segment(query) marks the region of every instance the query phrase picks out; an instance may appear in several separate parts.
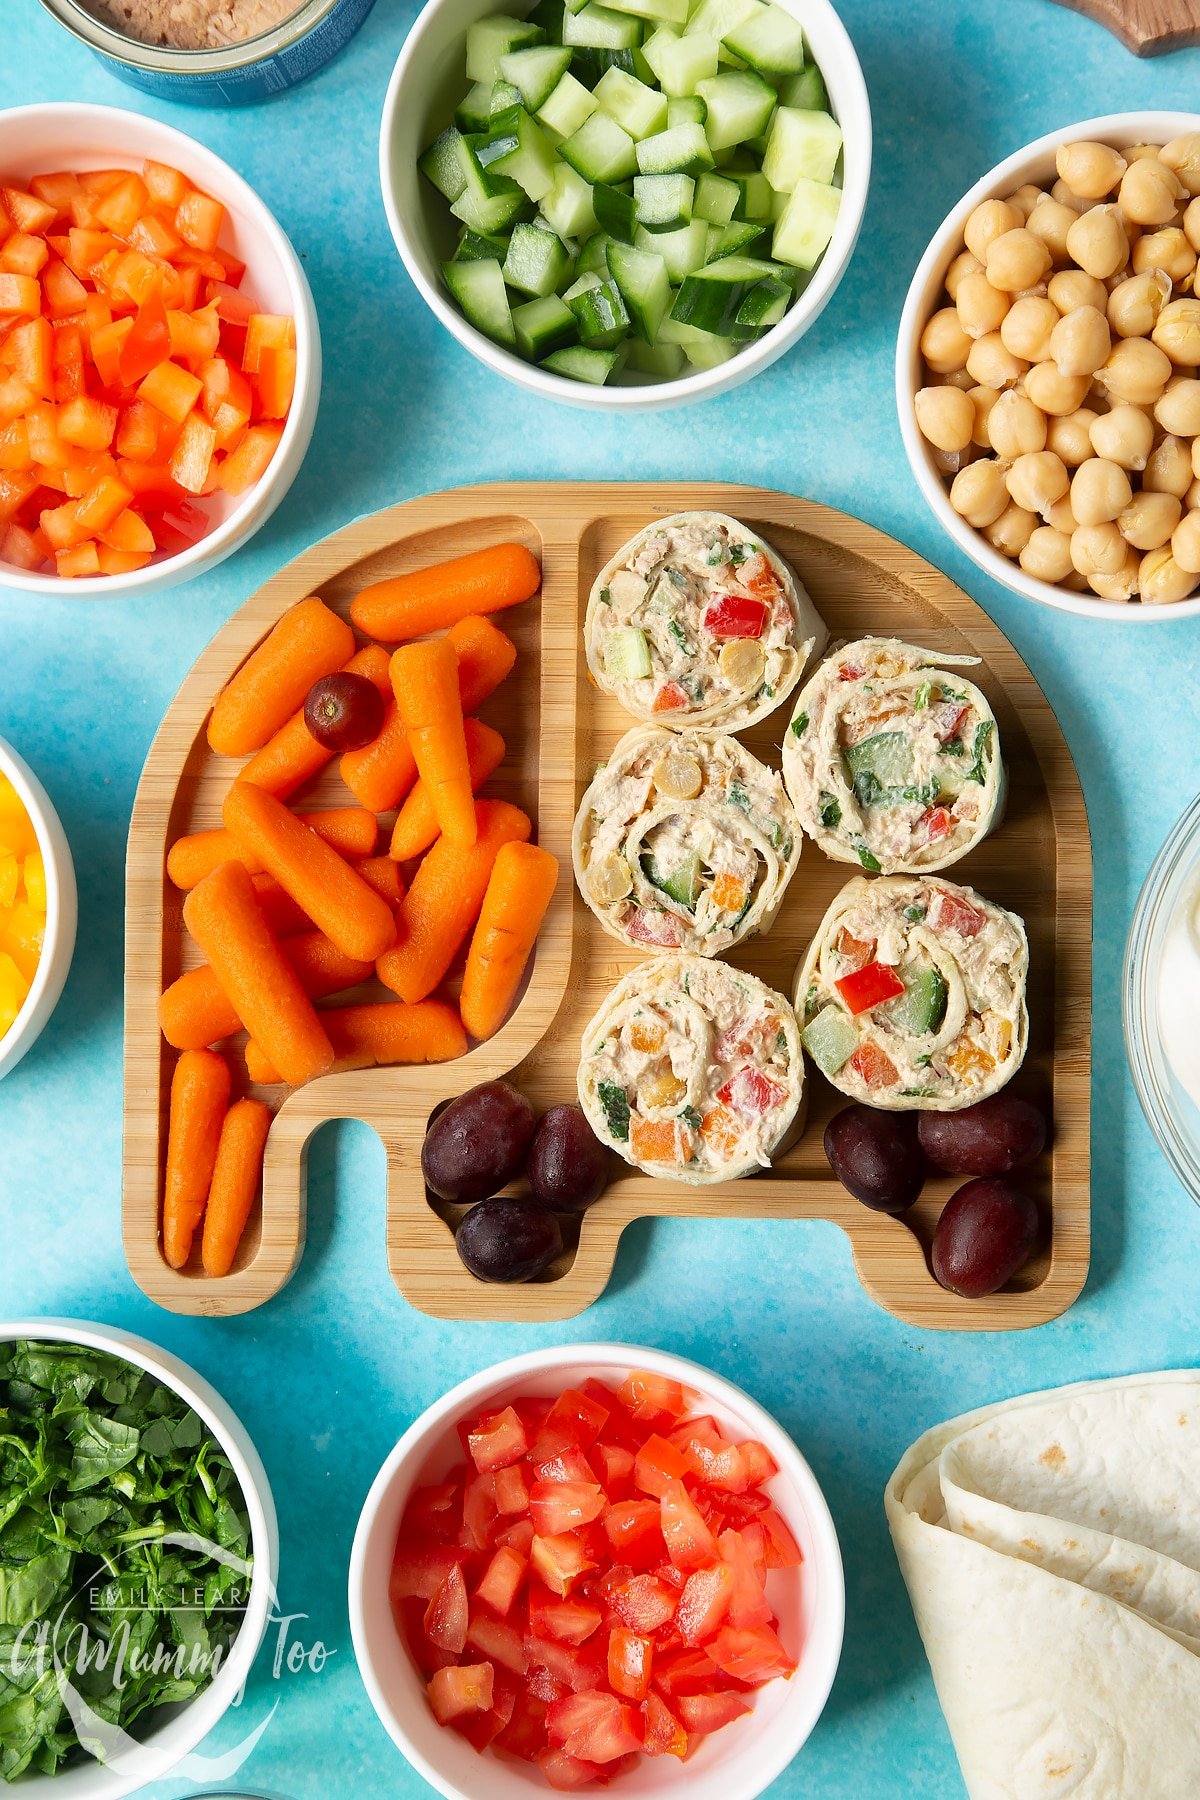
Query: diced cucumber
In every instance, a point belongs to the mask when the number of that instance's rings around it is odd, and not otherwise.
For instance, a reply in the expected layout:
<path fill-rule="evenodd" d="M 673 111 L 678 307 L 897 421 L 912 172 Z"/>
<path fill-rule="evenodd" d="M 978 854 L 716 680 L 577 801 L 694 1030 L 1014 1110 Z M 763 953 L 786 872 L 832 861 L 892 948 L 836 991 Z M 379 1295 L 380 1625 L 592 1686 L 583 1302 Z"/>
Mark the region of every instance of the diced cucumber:
<path fill-rule="evenodd" d="M 763 174 L 776 191 L 792 193 L 798 180 L 804 178 L 825 185 L 831 183 L 842 147 L 842 134 L 837 122 L 826 112 L 808 112 L 780 106 L 774 116 L 762 167 Z"/>
<path fill-rule="evenodd" d="M 630 370 L 662 379 L 674 379 L 680 374 L 684 361 L 684 353 L 680 346 L 660 341 L 651 346 L 635 338 L 629 342 L 627 366 Z"/>
<path fill-rule="evenodd" d="M 722 41 L 727 49 L 762 74 L 772 79 L 801 72 L 804 65 L 804 39 L 800 21 L 775 3 L 762 6 L 725 34 Z"/>
<path fill-rule="evenodd" d="M 530 360 L 538 361 L 555 349 L 571 343 L 576 337 L 575 318 L 566 303 L 555 293 L 523 303 L 511 310 L 518 351 Z"/>
<path fill-rule="evenodd" d="M 842 752 L 846 777 L 861 808 L 876 803 L 892 790 L 902 789 L 913 782 L 914 764 L 912 742 L 906 735 L 897 731 L 886 731 L 873 734 Z"/>
<path fill-rule="evenodd" d="M 605 351 L 578 345 L 556 350 L 542 361 L 541 367 L 573 380 L 592 385 L 604 385 L 621 365 L 623 359 L 619 351 Z"/>
<path fill-rule="evenodd" d="M 607 634 L 604 650 L 605 673 L 612 679 L 623 680 L 644 678 L 652 674 L 652 664 L 646 635 L 639 627 L 621 627 Z"/>
<path fill-rule="evenodd" d="M 939 970 L 931 964 L 917 969 L 899 972 L 905 988 L 904 995 L 888 1006 L 888 1014 L 904 1031 L 914 1036 L 927 1034 L 937 1030 L 945 1017 L 948 995 L 947 983 Z"/>
<path fill-rule="evenodd" d="M 752 70 L 730 70 L 700 82 L 697 89 L 709 108 L 705 128 L 710 146 L 714 151 L 744 142 L 766 131 L 776 104 L 775 90 Z"/>
<path fill-rule="evenodd" d="M 641 867 L 648 881 L 688 910 L 694 910 L 699 896 L 700 888 L 700 856 L 696 851 L 687 855 L 675 866 L 668 870 L 663 869 L 655 856 L 648 854 L 641 856 Z"/>
<path fill-rule="evenodd" d="M 503 234 L 481 235 L 464 226 L 461 231 L 453 260 L 458 261 L 487 260 L 497 260 L 503 263 L 508 251 L 510 238 Z"/>
<path fill-rule="evenodd" d="M 498 115 L 523 104 L 523 99 L 520 89 L 510 82 L 503 80 L 497 80 L 492 84 L 489 100 L 489 124 Z"/>
<path fill-rule="evenodd" d="M 590 116 L 579 129 L 562 143 L 558 155 L 589 183 L 603 182 L 613 184 L 632 177 L 638 168 L 638 158 L 633 138 L 605 112 L 597 111 Z"/>
<path fill-rule="evenodd" d="M 733 255 L 743 254 L 767 229 L 766 222 L 733 221 L 725 227 L 710 227 L 705 262 L 711 263 Z"/>
<path fill-rule="evenodd" d="M 481 166 L 474 152 L 475 136 L 468 136 L 463 140 L 469 152 L 467 185 L 451 206 L 452 214 L 473 231 L 484 236 L 505 231 L 528 212 L 529 201 L 522 189 L 506 175 Z"/>
<path fill-rule="evenodd" d="M 667 107 L 667 128 L 688 124 L 704 124 L 707 116 L 707 105 L 697 94 L 669 99 Z"/>
<path fill-rule="evenodd" d="M 782 320 L 794 294 L 788 281 L 778 278 L 764 278 L 747 292 L 735 316 L 730 334 L 739 342 L 752 339 Z"/>
<path fill-rule="evenodd" d="M 808 63 L 801 72 L 784 81 L 780 86 L 780 103 L 787 107 L 812 111 L 829 111 L 828 93 L 820 71 L 814 63 Z"/>
<path fill-rule="evenodd" d="M 688 34 L 713 39 L 719 44 L 729 33 L 754 16 L 761 9 L 760 0 L 701 0 L 689 19 Z"/>
<path fill-rule="evenodd" d="M 837 1006 L 830 1004 L 824 1007 L 801 1033 L 803 1045 L 813 1060 L 827 1077 L 835 1076 L 858 1047 L 858 1032 L 846 1014 Z"/>
<path fill-rule="evenodd" d="M 633 242 L 636 219 L 635 201 L 627 186 L 620 188 L 603 183 L 593 185 L 592 194 L 593 208 L 602 233 L 629 243 Z"/>
<path fill-rule="evenodd" d="M 553 44 L 562 45 L 562 27 L 565 10 L 564 0 L 538 0 L 527 17 L 527 23 L 537 27 L 542 31 L 546 40 Z"/>
<path fill-rule="evenodd" d="M 696 185 L 693 211 L 695 215 L 708 223 L 723 226 L 731 221 L 740 196 L 738 185 L 725 177 L 707 171 L 699 179 Z"/>
<path fill-rule="evenodd" d="M 500 68 L 503 79 L 516 86 L 530 111 L 537 112 L 545 103 L 567 72 L 572 57 L 569 49 L 554 45 L 541 45 L 512 52 L 500 57 Z"/>
<path fill-rule="evenodd" d="M 607 247 L 608 268 L 619 289 L 628 314 L 644 342 L 653 344 L 671 303 L 671 290 L 665 262 L 661 256 L 614 241 Z"/>
<path fill-rule="evenodd" d="M 581 248 L 577 261 L 577 278 L 592 273 L 603 275 L 608 272 L 607 247 L 612 237 L 602 229 L 590 236 Z"/>
<path fill-rule="evenodd" d="M 544 126 L 555 131 L 565 138 L 576 132 L 597 108 L 597 104 L 591 92 L 568 70 L 557 84 L 551 94 L 538 110 L 538 116 Z"/>
<path fill-rule="evenodd" d="M 715 38 L 694 34 L 690 29 L 682 36 L 663 28 L 653 34 L 644 47 L 644 53 L 664 93 L 674 98 L 695 96 L 699 81 L 716 76 L 719 60 L 719 45 Z"/>
<path fill-rule="evenodd" d="M 841 202 L 841 190 L 802 179 L 795 185 L 789 204 L 776 226 L 773 242 L 773 256 L 800 269 L 808 270 L 814 267 L 827 247 L 834 231 Z"/>
<path fill-rule="evenodd" d="M 469 26 L 466 35 L 466 73 L 471 82 L 494 82 L 501 74 L 500 59 L 513 51 L 542 42 L 544 34 L 538 25 L 500 13 L 483 17 Z"/>
<path fill-rule="evenodd" d="M 598 0 L 590 0 L 577 14 L 565 13 L 563 23 L 563 42 L 567 46 L 616 50 L 633 48 L 642 42 L 643 28 L 641 22 L 630 14 L 619 12 L 600 4 Z"/>
<path fill-rule="evenodd" d="M 759 170 L 748 173 L 737 172 L 727 176 L 740 188 L 740 196 L 734 212 L 734 219 L 767 221 L 771 218 L 772 200 L 772 188 Z"/>
<path fill-rule="evenodd" d="M 668 317 L 663 323 L 659 336 L 660 344 L 679 347 L 689 363 L 698 368 L 711 368 L 719 365 L 735 354 L 737 346 L 731 339 L 701 330 Z"/>
<path fill-rule="evenodd" d="M 696 175 L 712 168 L 712 156 L 704 127 L 696 123 L 677 126 L 640 141 L 636 147 L 636 167 L 643 175 L 680 172 Z"/>
<path fill-rule="evenodd" d="M 651 232 L 640 226 L 635 232 L 634 246 L 649 253 L 661 255 L 665 263 L 669 280 L 674 285 L 679 283 L 688 275 L 702 267 L 706 261 L 707 229 L 703 222 L 694 219 L 691 224 L 672 232 Z"/>
<path fill-rule="evenodd" d="M 563 298 L 574 316 L 579 337 L 583 344 L 592 348 L 611 349 L 622 340 L 630 325 L 630 316 L 619 288 L 614 279 L 590 274 L 580 278 L 564 293 Z"/>
<path fill-rule="evenodd" d="M 609 68 L 616 67 L 641 79 L 642 75 L 640 49 L 634 48 L 613 49 L 590 47 L 579 47 L 574 50 L 570 71 L 586 86 L 593 87 Z"/>
<path fill-rule="evenodd" d="M 476 82 L 468 91 L 456 109 L 455 124 L 461 133 L 479 132 L 486 128 L 491 118 L 491 95 L 493 82 Z"/>
<path fill-rule="evenodd" d="M 563 281 L 569 262 L 568 254 L 561 240 L 556 233 L 523 223 L 514 228 L 503 266 L 504 278 L 508 285 L 535 297 L 543 297 L 553 294 Z"/>
<path fill-rule="evenodd" d="M 585 238 L 596 232 L 597 224 L 592 204 L 592 188 L 567 162 L 559 161 L 550 190 L 543 196 L 540 204 L 542 213 L 561 238 Z"/>
<path fill-rule="evenodd" d="M 516 336 L 503 275 L 499 263 L 492 260 L 453 261 L 443 265 L 443 275 L 450 290 L 467 320 L 496 342 L 515 348 Z"/>
<path fill-rule="evenodd" d="M 439 135 L 418 160 L 419 169 L 448 201 L 453 202 L 467 188 L 469 177 L 469 154 L 461 132 L 454 126 L 450 126 Z"/>
<path fill-rule="evenodd" d="M 613 9 L 626 12 L 654 24 L 667 23 L 680 28 L 686 24 L 689 0 L 606 0 Z"/>
<path fill-rule="evenodd" d="M 611 68 L 603 74 L 593 91 L 598 106 L 621 126 L 635 140 L 645 138 L 663 130 L 667 120 L 667 100 L 663 94 L 619 69 Z"/>
<path fill-rule="evenodd" d="M 488 132 L 469 139 L 474 156 L 488 176 L 494 170 L 514 180 L 531 199 L 539 203 L 553 185 L 558 159 L 537 123 L 522 105 L 496 116 Z"/>
<path fill-rule="evenodd" d="M 674 230 L 690 222 L 693 210 L 696 182 L 686 174 L 638 175 L 634 182 L 634 204 L 637 222 L 651 230 Z M 619 234 L 632 243 L 632 230 L 627 234 Z"/>
<path fill-rule="evenodd" d="M 775 301 L 780 285 L 777 265 L 741 256 L 729 256 L 698 270 L 683 280 L 672 308 L 672 319 L 719 336 L 731 337 L 739 326 L 739 315 L 753 291 L 763 282 L 770 283 L 767 299 Z M 753 319 L 757 308 L 751 307 L 746 315 L 746 321 Z M 748 335 L 748 325 L 743 325 L 739 335 Z"/>

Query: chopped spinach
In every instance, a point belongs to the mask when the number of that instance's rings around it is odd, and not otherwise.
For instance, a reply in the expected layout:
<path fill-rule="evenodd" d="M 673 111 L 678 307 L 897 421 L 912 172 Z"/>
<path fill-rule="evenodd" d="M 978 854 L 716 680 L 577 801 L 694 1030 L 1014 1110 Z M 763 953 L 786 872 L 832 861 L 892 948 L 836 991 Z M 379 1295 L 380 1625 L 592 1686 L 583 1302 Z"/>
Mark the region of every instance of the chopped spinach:
<path fill-rule="evenodd" d="M 959 757 L 965 755 L 965 746 L 960 738 L 955 737 L 941 746 L 941 754 Z"/>
<path fill-rule="evenodd" d="M 790 729 L 795 737 L 799 738 L 807 730 L 809 723 L 809 716 L 807 712 L 802 712 L 792 721 Z"/>
<path fill-rule="evenodd" d="M 852 843 L 861 864 L 864 869 L 870 872 L 877 873 L 881 871 L 881 864 L 862 838 L 855 838 Z"/>
<path fill-rule="evenodd" d="M 835 796 L 827 792 L 821 792 L 819 799 L 818 815 L 820 824 L 827 829 L 836 829 L 841 821 L 842 813 L 839 801 Z"/>
<path fill-rule="evenodd" d="M 747 544 L 731 544 L 729 548 L 728 559 L 734 566 L 739 566 L 751 556 L 756 553 L 755 547 Z"/>
<path fill-rule="evenodd" d="M 770 684 L 764 682 L 758 693 L 769 698 L 774 698 L 775 694 L 775 688 Z"/>
<path fill-rule="evenodd" d="M 598 1084 L 598 1093 L 612 1137 L 619 1141 L 627 1141 L 629 1136 L 630 1112 L 628 1097 L 623 1087 L 616 1082 L 603 1081 Z"/>
<path fill-rule="evenodd" d="M 973 749 L 973 764 L 967 776 L 968 780 L 981 784 L 985 783 L 987 775 L 986 762 L 986 755 L 994 728 L 994 721 L 986 720 L 977 725 Z"/>
<path fill-rule="evenodd" d="M 749 795 L 743 784 L 735 779 L 731 783 L 727 798 L 727 802 L 748 813 L 750 804 Z"/>
<path fill-rule="evenodd" d="M 671 619 L 668 625 L 668 631 L 677 644 L 686 652 L 691 649 L 690 641 L 683 627 L 677 619 Z"/>
<path fill-rule="evenodd" d="M 606 606 L 611 606 L 612 600 L 610 588 L 606 586 L 600 589 L 599 596 L 600 603 Z"/>
<path fill-rule="evenodd" d="M 931 684 L 923 681 L 915 690 L 913 703 L 915 711 L 925 710 L 929 707 L 931 696 Z"/>
<path fill-rule="evenodd" d="M 923 906 L 917 905 L 911 905 L 903 908 L 903 915 L 906 920 L 914 923 L 923 921 L 926 916 L 927 909 Z"/>
<path fill-rule="evenodd" d="M 784 1029 L 780 1028 L 777 1032 L 775 1047 L 776 1052 L 786 1053 L 788 1049 L 788 1041 L 786 1033 Z"/>
<path fill-rule="evenodd" d="M 699 1129 L 702 1123 L 701 1114 L 693 1107 L 687 1104 L 677 1116 L 687 1124 L 694 1129 Z"/>
<path fill-rule="evenodd" d="M 932 1097 L 937 1094 L 938 1089 L 931 1087 L 918 1087 L 901 1090 L 902 1097 Z"/>
<path fill-rule="evenodd" d="M 689 590 L 690 585 L 687 576 L 679 569 L 672 565 L 668 565 L 665 571 L 666 578 L 678 589 L 685 592 Z"/>

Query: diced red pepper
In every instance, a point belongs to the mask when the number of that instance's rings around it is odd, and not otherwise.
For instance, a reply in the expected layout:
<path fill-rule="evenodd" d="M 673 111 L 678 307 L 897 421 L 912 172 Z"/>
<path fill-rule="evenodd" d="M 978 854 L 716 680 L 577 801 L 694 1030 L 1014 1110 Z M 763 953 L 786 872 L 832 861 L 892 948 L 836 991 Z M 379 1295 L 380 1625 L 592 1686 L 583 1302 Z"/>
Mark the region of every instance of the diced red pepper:
<path fill-rule="evenodd" d="M 722 594 L 712 601 L 703 615 L 702 626 L 710 635 L 719 639 L 757 639 L 761 636 L 767 622 L 768 608 L 763 600 L 736 594 Z"/>
<path fill-rule="evenodd" d="M 918 821 L 918 827 L 925 842 L 936 842 L 948 835 L 953 827 L 953 819 L 949 810 L 943 806 L 934 806 L 926 809 Z"/>
<path fill-rule="evenodd" d="M 657 691 L 652 706 L 652 711 L 656 713 L 681 709 L 690 705 L 690 696 L 678 681 L 671 679 L 662 684 Z"/>
<path fill-rule="evenodd" d="M 854 1070 L 867 1087 L 872 1090 L 894 1085 L 899 1078 L 896 1066 L 881 1048 L 870 1040 L 858 1046 L 849 1059 L 846 1066 Z"/>
<path fill-rule="evenodd" d="M 664 910 L 649 908 L 640 908 L 623 924 L 628 936 L 639 942 L 662 947 L 678 947 L 680 943 L 680 929 L 679 922 L 674 915 Z"/>
<path fill-rule="evenodd" d="M 979 933 L 986 921 L 985 915 L 959 896 L 940 888 L 936 893 L 930 916 L 931 927 L 936 931 L 951 930 L 966 938 L 971 938 Z"/>
<path fill-rule="evenodd" d="M 956 735 L 969 710 L 968 705 L 951 702 L 942 702 L 931 711 L 937 737 L 941 743 L 946 743 Z"/>
<path fill-rule="evenodd" d="M 124 338 L 118 354 L 118 372 L 121 383 L 126 386 L 136 386 L 170 355 L 170 335 L 166 311 L 160 286 L 152 289 L 136 314 L 131 328 Z"/>
<path fill-rule="evenodd" d="M 903 994 L 906 989 L 893 966 L 881 962 L 872 962 L 837 979 L 834 984 L 850 1013 L 856 1016 Z"/>
<path fill-rule="evenodd" d="M 838 677 L 840 681 L 845 682 L 861 679 L 865 673 L 864 667 L 856 662 L 848 661 L 841 664 L 838 671 Z"/>
<path fill-rule="evenodd" d="M 717 1092 L 717 1100 L 743 1114 L 760 1116 L 787 1099 L 787 1089 L 750 1065 L 746 1065 L 727 1080 Z"/>

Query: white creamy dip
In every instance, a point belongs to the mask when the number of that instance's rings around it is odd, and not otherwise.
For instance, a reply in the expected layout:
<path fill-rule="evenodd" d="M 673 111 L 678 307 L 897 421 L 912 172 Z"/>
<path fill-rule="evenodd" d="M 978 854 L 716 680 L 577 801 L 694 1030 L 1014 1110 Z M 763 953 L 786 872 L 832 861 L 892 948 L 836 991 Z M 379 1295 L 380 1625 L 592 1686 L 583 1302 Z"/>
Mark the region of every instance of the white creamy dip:
<path fill-rule="evenodd" d="M 1200 878 L 1194 878 L 1176 908 L 1164 939 L 1158 973 L 1157 998 L 1158 1019 L 1164 1053 L 1173 1073 L 1194 1104 L 1200 1108 Z"/>

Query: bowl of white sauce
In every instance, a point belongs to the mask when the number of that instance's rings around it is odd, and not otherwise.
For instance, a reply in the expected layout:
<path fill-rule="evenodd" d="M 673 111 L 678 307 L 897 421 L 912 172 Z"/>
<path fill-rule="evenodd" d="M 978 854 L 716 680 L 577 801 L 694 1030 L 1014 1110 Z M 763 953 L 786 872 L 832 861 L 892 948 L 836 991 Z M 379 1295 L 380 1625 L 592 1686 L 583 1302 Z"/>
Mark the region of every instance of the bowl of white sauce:
<path fill-rule="evenodd" d="M 1134 1084 L 1146 1119 L 1176 1176 L 1200 1203 L 1200 799 L 1198 795 L 1172 830 L 1150 870 L 1137 903 L 1127 945 L 1123 983 L 1124 1035 Z"/>

